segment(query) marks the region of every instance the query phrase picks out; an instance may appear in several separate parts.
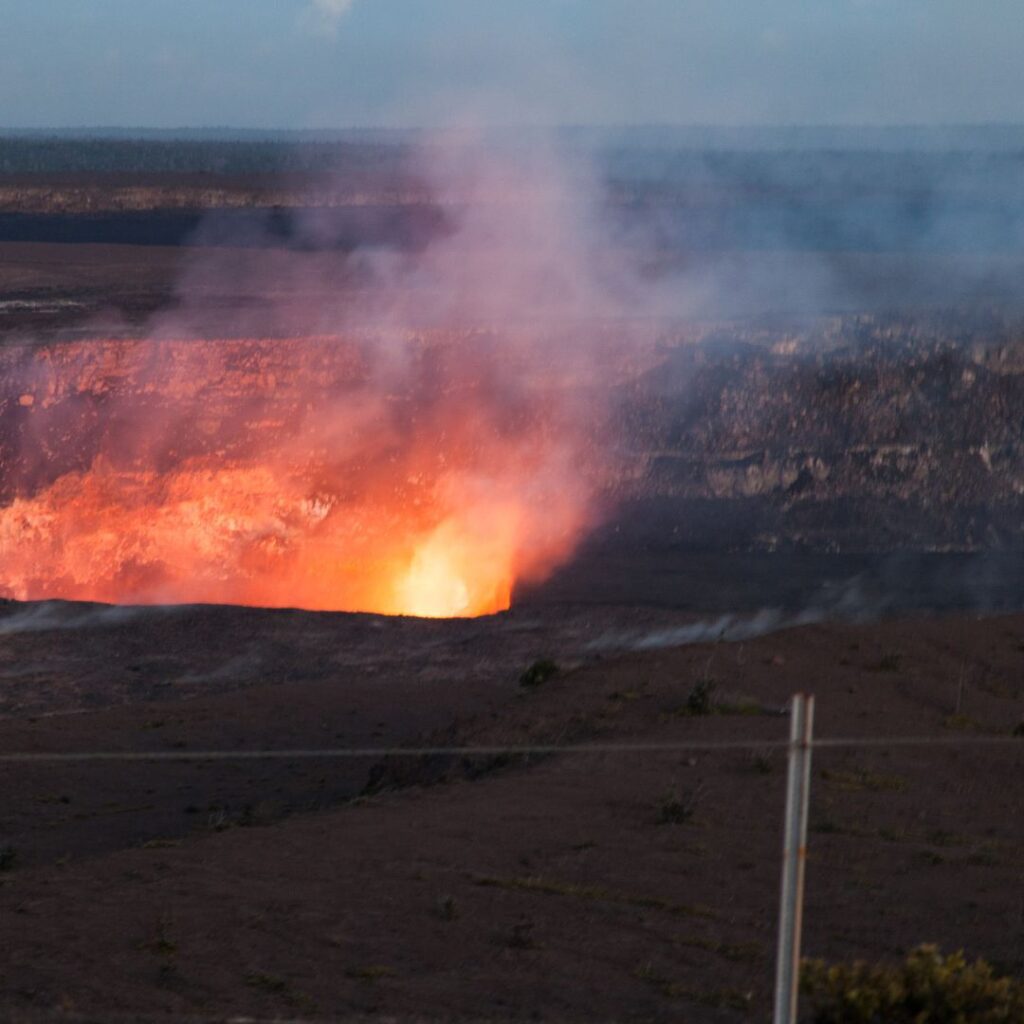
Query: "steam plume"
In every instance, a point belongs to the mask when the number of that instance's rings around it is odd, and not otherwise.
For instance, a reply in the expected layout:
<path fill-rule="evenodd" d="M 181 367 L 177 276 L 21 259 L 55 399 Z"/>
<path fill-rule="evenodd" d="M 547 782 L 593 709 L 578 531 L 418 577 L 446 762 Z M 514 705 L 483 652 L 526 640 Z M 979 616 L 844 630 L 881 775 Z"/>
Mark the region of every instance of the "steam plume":
<path fill-rule="evenodd" d="M 446 231 L 419 253 L 367 250 L 345 265 L 309 258 L 283 266 L 271 256 L 237 260 L 231 252 L 202 250 L 182 281 L 179 307 L 153 320 L 148 341 L 68 346 L 23 370 L 29 444 L 48 431 L 68 433 L 64 410 L 82 400 L 103 402 L 102 424 L 81 438 L 77 464 L 58 476 L 46 465 L 0 512 L 0 592 L 23 600 L 54 597 L 136 603 L 204 601 L 437 615 L 481 614 L 507 607 L 516 582 L 542 578 L 565 560 L 600 512 L 597 497 L 609 460 L 602 399 L 617 368 L 592 319 L 621 314 L 634 294 L 629 274 L 609 256 L 594 212 L 596 189 L 585 167 L 569 167 L 546 146 L 501 152 L 461 134 L 430 141 L 416 163 L 446 220 Z M 211 292 L 262 296 L 258 312 L 240 311 L 238 326 L 257 335 L 252 341 L 192 344 L 199 297 Z M 332 293 L 333 275 L 356 265 L 365 288 Z M 329 227 L 312 219 L 299 228 L 320 239 Z M 258 342 L 268 329 L 288 342 Z"/>
<path fill-rule="evenodd" d="M 312 0 L 306 12 L 307 22 L 316 30 L 326 35 L 332 35 L 337 32 L 340 22 L 349 12 L 354 4 L 354 0 Z"/>

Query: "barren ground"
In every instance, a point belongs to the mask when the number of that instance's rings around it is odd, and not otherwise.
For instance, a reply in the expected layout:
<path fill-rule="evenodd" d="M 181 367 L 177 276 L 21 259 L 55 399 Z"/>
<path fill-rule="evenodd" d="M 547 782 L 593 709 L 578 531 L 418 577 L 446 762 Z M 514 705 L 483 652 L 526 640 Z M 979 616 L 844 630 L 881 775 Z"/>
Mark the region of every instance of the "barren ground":
<path fill-rule="evenodd" d="M 455 758 L 4 765 L 3 836 L 14 857 L 0 884 L 0 904 L 9 939 L 0 978 L 0 1002 L 9 1018 L 60 1007 L 102 1020 L 106 1013 L 331 1017 L 358 1012 L 439 1018 L 763 1020 L 772 977 L 784 756 L 762 744 L 785 737 L 782 705 L 795 689 L 816 693 L 820 736 L 1008 735 L 1024 713 L 1024 617 L 903 619 L 876 625 L 818 625 L 746 641 L 645 651 L 587 651 L 588 640 L 629 619 L 640 633 L 673 622 L 672 614 L 546 608 L 541 619 L 528 609 L 471 623 L 436 623 L 238 609 L 147 611 L 111 624 L 74 606 L 39 611 L 65 627 L 5 633 L 5 694 L 20 694 L 27 708 L 0 721 L 0 748 L 9 751 L 276 749 L 423 744 L 652 743 L 746 739 L 749 751 Z M 925 940 L 983 955 L 1010 971 L 1023 971 L 1021 743 L 1021 747 L 856 749 L 815 754 L 806 950 L 810 955 L 888 957 Z M 518 685 L 519 672 L 542 653 L 565 667 L 536 690 Z M 689 716 L 686 697 L 701 679 L 714 679 L 714 714 Z M 673 796 L 693 812 L 682 822 L 662 822 Z M 265 660 L 252 663 L 256 637 Z"/>

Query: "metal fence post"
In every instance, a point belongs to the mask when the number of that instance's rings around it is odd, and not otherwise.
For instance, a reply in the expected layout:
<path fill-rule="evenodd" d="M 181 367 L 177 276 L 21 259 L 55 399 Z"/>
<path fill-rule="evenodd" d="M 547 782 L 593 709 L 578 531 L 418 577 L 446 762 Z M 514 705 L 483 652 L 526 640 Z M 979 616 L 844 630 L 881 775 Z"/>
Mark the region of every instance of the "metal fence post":
<path fill-rule="evenodd" d="M 791 723 L 788 763 L 785 820 L 774 1013 L 773 1024 L 796 1024 L 797 1015 L 801 934 L 812 740 L 814 695 L 794 694 L 790 705 Z"/>

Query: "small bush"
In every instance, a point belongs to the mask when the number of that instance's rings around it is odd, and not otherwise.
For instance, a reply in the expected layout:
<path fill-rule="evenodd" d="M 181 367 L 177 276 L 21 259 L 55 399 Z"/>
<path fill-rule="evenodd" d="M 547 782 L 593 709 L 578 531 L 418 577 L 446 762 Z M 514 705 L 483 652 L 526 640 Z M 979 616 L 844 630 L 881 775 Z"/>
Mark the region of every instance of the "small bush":
<path fill-rule="evenodd" d="M 0 846 L 0 872 L 10 870 L 14 867 L 17 860 L 17 853 L 14 847 L 9 845 Z"/>
<path fill-rule="evenodd" d="M 911 952 L 903 964 L 895 966 L 873 965 L 860 961 L 849 964 L 829 965 L 822 961 L 804 961 L 801 974 L 801 988 L 809 1000 L 811 1014 L 802 1019 L 816 1024 L 995 1024 L 1024 1021 L 1024 981 L 997 976 L 992 967 L 981 959 L 969 964 L 961 951 L 944 957 L 934 945 L 923 945 Z"/>
<path fill-rule="evenodd" d="M 658 810 L 657 824 L 681 824 L 687 822 L 693 817 L 700 792 L 700 786 L 698 788 L 685 795 L 674 789 L 668 792 L 661 800 Z"/>
<path fill-rule="evenodd" d="M 710 714 L 713 709 L 712 696 L 717 683 L 711 678 L 705 677 L 697 682 L 688 694 L 685 706 L 685 714 L 698 716 Z"/>
<path fill-rule="evenodd" d="M 536 688 L 555 676 L 559 673 L 559 666 L 551 659 L 543 658 L 532 663 L 521 675 L 519 679 L 520 685 L 526 688 Z"/>

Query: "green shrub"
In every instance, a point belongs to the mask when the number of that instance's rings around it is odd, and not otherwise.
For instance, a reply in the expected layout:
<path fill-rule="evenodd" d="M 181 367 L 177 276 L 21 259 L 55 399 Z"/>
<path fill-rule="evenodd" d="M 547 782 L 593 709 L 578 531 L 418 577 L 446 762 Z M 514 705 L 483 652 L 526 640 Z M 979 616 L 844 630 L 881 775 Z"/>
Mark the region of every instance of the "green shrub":
<path fill-rule="evenodd" d="M 934 945 L 922 945 L 910 953 L 903 964 L 893 966 L 868 964 L 862 961 L 830 965 L 822 961 L 805 961 L 802 966 L 801 983 L 809 1013 L 802 1014 L 802 1020 L 816 1024 L 1013 1024 L 1024 1021 L 1024 981 L 1001 977 L 982 959 L 969 964 L 961 951 L 944 957 Z"/>

